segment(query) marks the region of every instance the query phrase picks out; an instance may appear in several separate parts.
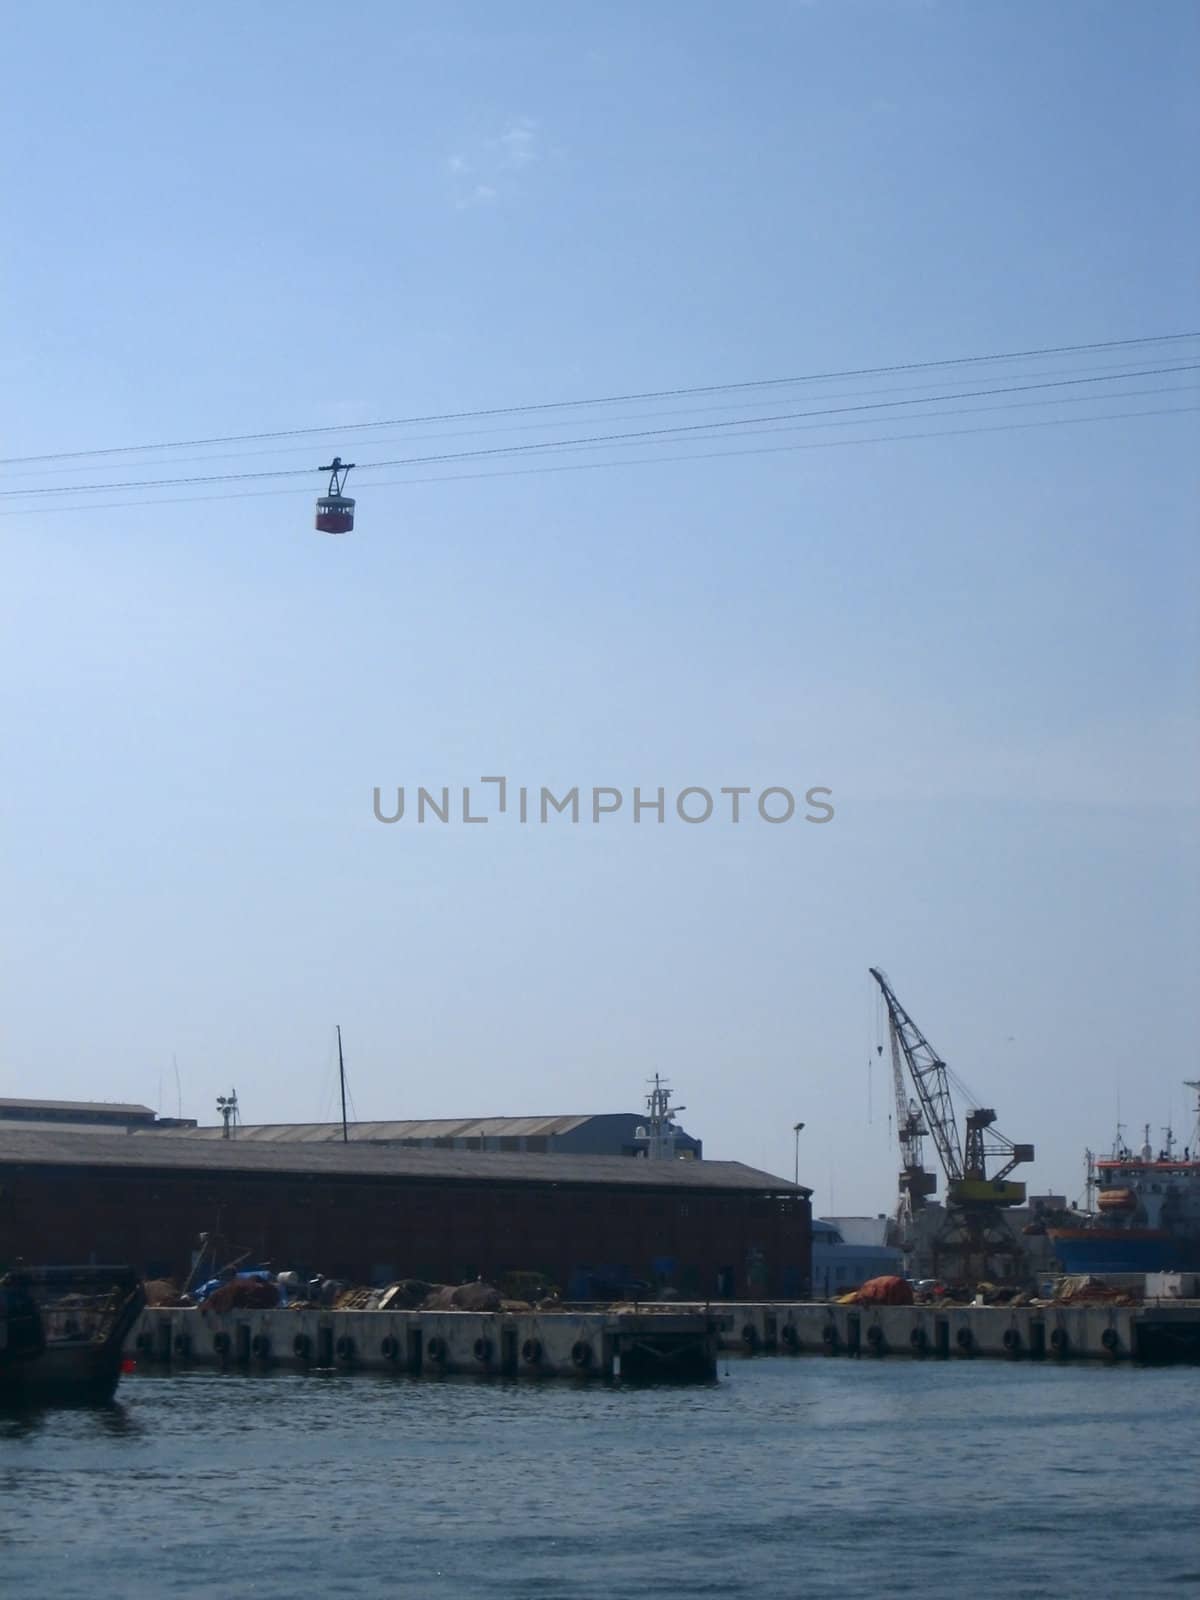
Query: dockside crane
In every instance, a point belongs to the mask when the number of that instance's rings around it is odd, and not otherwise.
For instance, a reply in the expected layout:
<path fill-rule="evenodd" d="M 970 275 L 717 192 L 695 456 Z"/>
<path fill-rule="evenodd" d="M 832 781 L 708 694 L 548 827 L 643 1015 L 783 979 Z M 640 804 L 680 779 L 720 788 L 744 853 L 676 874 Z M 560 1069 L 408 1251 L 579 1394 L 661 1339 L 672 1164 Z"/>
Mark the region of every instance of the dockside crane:
<path fill-rule="evenodd" d="M 913 1230 L 915 1215 L 924 1207 L 926 1200 L 937 1192 L 937 1175 L 925 1168 L 923 1140 L 929 1132 L 918 1102 L 909 1091 L 905 1077 L 903 1061 L 895 1029 L 889 1029 L 897 1121 L 896 1125 L 901 1158 L 901 1169 L 899 1177 L 899 1197 L 896 1219 L 901 1237 L 909 1238 Z"/>
<path fill-rule="evenodd" d="M 936 1190 L 936 1176 L 924 1168 L 923 1138 L 932 1137 L 946 1181 L 945 1216 L 932 1241 L 933 1274 L 960 1280 L 1012 1280 L 1022 1276 L 1023 1250 L 1002 1212 L 1025 1201 L 1025 1183 L 1008 1178 L 1017 1165 L 1034 1160 L 1034 1145 L 1013 1143 L 995 1128 L 996 1111 L 981 1107 L 970 1109 L 965 1117 L 965 1141 L 961 1141 L 953 1103 L 950 1071 L 900 1002 L 882 970 L 870 968 L 887 1008 L 902 1164 L 897 1221 L 901 1235 L 911 1243 L 916 1230 L 916 1216 Z M 1002 1164 L 989 1175 L 988 1162 L 998 1158 Z M 908 1094 L 905 1071 L 916 1097 Z"/>

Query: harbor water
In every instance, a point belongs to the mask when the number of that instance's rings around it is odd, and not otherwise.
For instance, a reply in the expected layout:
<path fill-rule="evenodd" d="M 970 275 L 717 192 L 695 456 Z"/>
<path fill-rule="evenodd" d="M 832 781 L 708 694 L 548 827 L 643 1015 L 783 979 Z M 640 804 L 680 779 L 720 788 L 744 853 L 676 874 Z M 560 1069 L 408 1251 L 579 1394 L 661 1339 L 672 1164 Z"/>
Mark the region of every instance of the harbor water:
<path fill-rule="evenodd" d="M 112 1407 L 0 1416 L 0 1591 L 15 1597 L 297 1596 L 554 1597 L 915 1595 L 1068 1596 L 1200 1589 L 1200 1543 L 1195 1534 L 1200 1463 L 1196 1370 L 979 1362 L 723 1359 L 717 1384 L 673 1389 L 323 1375 L 133 1374 Z"/>

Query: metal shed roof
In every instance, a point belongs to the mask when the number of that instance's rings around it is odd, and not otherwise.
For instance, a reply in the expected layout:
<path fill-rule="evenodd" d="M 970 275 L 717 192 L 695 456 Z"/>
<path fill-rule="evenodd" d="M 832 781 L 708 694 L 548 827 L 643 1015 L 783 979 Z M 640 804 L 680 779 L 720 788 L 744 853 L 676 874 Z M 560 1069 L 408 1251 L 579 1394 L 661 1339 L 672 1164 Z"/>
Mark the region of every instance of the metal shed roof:
<path fill-rule="evenodd" d="M 0 1166 L 26 1165 L 191 1172 L 203 1178 L 221 1171 L 353 1178 L 403 1177 L 418 1181 L 484 1184 L 531 1183 L 564 1186 L 590 1185 L 689 1190 L 811 1193 L 786 1180 L 732 1161 L 650 1161 L 628 1157 L 549 1154 L 498 1154 L 371 1144 L 279 1144 L 187 1138 L 186 1134 L 159 1138 L 73 1133 L 30 1132 L 0 1122 Z"/>
<path fill-rule="evenodd" d="M 143 1105 L 107 1102 L 85 1102 L 14 1098 L 0 1098 L 0 1111 L 7 1109 L 21 1109 L 45 1111 L 64 1111 L 146 1116 L 152 1118 L 155 1114 L 152 1108 Z"/>
<path fill-rule="evenodd" d="M 590 1115 L 524 1117 L 493 1117 L 477 1119 L 441 1119 L 370 1122 L 356 1121 L 349 1125 L 351 1142 L 379 1142 L 428 1139 L 519 1137 L 551 1137 L 565 1134 L 592 1120 Z M 305 1143 L 342 1142 L 342 1126 L 340 1122 L 318 1123 L 238 1124 L 236 1140 L 269 1143 Z M 191 1129 L 170 1129 L 148 1128 L 143 1132 L 207 1140 L 224 1140 L 223 1126 L 216 1125 Z"/>

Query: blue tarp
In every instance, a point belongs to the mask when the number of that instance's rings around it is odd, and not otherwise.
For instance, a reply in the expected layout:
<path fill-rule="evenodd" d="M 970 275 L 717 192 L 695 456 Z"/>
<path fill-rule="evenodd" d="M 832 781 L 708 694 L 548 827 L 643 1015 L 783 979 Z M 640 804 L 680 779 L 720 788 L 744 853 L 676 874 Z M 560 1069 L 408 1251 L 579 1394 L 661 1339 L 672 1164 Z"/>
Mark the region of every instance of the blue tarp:
<path fill-rule="evenodd" d="M 193 1299 L 198 1303 L 206 1299 L 222 1285 L 236 1279 L 256 1279 L 264 1281 L 273 1281 L 273 1275 L 268 1269 L 249 1269 L 237 1271 L 231 1277 L 221 1278 L 214 1278 L 199 1286 L 192 1293 Z"/>

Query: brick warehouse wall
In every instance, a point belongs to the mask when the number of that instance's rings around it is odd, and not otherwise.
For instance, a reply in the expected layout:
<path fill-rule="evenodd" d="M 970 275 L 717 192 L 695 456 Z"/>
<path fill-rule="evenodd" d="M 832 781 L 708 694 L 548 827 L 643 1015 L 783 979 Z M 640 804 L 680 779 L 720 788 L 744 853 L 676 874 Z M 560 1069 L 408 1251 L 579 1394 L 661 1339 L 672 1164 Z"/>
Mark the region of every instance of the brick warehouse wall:
<path fill-rule="evenodd" d="M 148 1275 L 184 1276 L 201 1231 L 211 1231 L 262 1260 L 359 1282 L 403 1275 L 450 1282 L 512 1270 L 541 1271 L 569 1292 L 581 1273 L 617 1270 L 634 1280 L 668 1282 L 682 1293 L 713 1297 L 797 1296 L 805 1292 L 811 1276 L 811 1207 L 803 1195 L 535 1182 L 434 1182 L 403 1176 L 178 1171 L 173 1169 L 30 1165 L 0 1163 L 0 1266 L 19 1258 L 32 1263 L 127 1261 Z"/>

